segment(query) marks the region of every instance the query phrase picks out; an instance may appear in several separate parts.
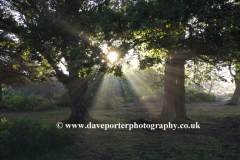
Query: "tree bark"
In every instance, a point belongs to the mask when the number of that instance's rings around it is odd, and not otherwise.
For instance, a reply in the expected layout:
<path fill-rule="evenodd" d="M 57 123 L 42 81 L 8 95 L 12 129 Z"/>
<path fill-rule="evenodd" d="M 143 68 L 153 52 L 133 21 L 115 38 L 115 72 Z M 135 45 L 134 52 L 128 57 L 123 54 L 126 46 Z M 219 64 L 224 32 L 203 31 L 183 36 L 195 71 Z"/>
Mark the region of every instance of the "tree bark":
<path fill-rule="evenodd" d="M 71 105 L 71 115 L 66 122 L 67 123 L 88 123 L 89 119 L 89 113 L 88 115 L 87 105 L 85 99 L 85 93 L 87 89 L 87 82 L 83 83 L 84 81 L 84 79 L 80 78 L 76 78 L 76 79 L 66 85 L 66 87 L 70 96 L 72 104 Z"/>
<path fill-rule="evenodd" d="M 175 70 L 176 76 L 176 84 L 175 101 L 175 109 L 177 118 L 186 119 L 188 119 L 186 115 L 185 100 L 185 84 L 184 86 L 185 81 L 184 72 L 185 70 L 184 65 L 185 61 L 181 61 L 178 65 Z"/>
<path fill-rule="evenodd" d="M 166 65 L 164 79 L 164 100 L 162 112 L 158 121 L 158 122 L 163 123 L 174 122 L 178 122 L 178 120 L 189 120 L 189 118 L 187 118 L 185 104 L 185 88 L 184 84 L 185 80 L 184 73 L 185 69 L 184 66 L 185 60 L 176 58 L 177 59 L 173 59 Z"/>
<path fill-rule="evenodd" d="M 95 73 L 85 78 L 80 78 L 77 76 L 72 76 L 60 75 L 58 74 L 59 81 L 61 81 L 65 86 L 68 91 L 71 101 L 71 114 L 69 118 L 64 122 L 66 123 L 87 123 L 91 120 L 96 121 L 89 116 L 87 108 L 87 104 L 85 100 L 85 94 L 88 88 L 88 83 L 91 78 L 95 75 Z"/>
<path fill-rule="evenodd" d="M 174 71 L 175 66 L 177 66 L 172 62 L 168 62 L 170 63 L 166 65 L 164 79 L 164 99 L 162 112 L 160 116 L 160 122 L 163 123 L 171 122 L 175 120 L 177 118 L 175 109 L 175 105 L 174 101 L 175 99 L 174 92 L 176 88 L 176 77 Z"/>
<path fill-rule="evenodd" d="M 238 74 L 239 76 L 240 72 L 239 70 L 236 70 L 236 74 L 234 75 L 232 72 L 231 67 L 229 64 L 229 69 L 230 73 L 234 79 L 235 81 L 235 90 L 233 95 L 226 105 L 237 105 L 239 100 L 240 94 L 240 82 L 238 78 L 237 77 Z"/>
<path fill-rule="evenodd" d="M 236 77 L 235 80 L 235 85 L 236 87 L 233 95 L 227 104 L 228 105 L 238 105 L 239 101 L 240 93 L 240 82 Z"/>

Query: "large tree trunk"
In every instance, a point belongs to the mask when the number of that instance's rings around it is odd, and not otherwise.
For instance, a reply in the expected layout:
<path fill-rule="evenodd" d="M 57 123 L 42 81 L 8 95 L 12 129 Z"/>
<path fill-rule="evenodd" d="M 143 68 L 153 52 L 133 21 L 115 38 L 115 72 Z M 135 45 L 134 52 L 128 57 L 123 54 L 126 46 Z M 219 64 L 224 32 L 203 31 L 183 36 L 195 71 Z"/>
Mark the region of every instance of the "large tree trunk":
<path fill-rule="evenodd" d="M 88 83 L 90 79 L 94 76 L 96 72 L 90 76 L 89 76 L 85 78 L 79 78 L 78 74 L 78 70 L 77 72 L 68 72 L 70 73 L 69 76 L 66 75 L 62 73 L 56 65 L 50 63 L 53 68 L 56 72 L 56 76 L 57 76 L 59 81 L 63 83 L 68 91 L 71 101 L 71 114 L 69 118 L 64 122 L 67 123 L 87 123 L 91 120 L 93 123 L 98 122 L 90 117 L 88 113 L 87 106 L 87 104 L 85 100 L 85 94 L 88 88 Z"/>
<path fill-rule="evenodd" d="M 227 104 L 228 105 L 237 105 L 239 103 L 240 91 L 240 82 L 236 77 L 235 80 L 235 85 L 236 87 L 233 95 Z"/>
<path fill-rule="evenodd" d="M 85 99 L 85 93 L 87 89 L 87 82 L 83 83 L 85 79 L 80 78 L 76 78 L 76 79 L 66 85 L 66 87 L 68 90 L 69 96 L 70 94 L 72 104 L 71 105 L 71 115 L 66 122 L 67 123 L 87 123 L 89 120 L 89 116 Z"/>
<path fill-rule="evenodd" d="M 181 61 L 178 66 L 177 65 L 175 70 L 176 76 L 176 83 L 175 100 L 175 110 L 177 118 L 186 119 L 188 119 L 186 115 L 185 100 L 185 87 L 184 83 L 185 81 L 184 72 L 185 70 L 184 65 L 184 61 Z"/>
<path fill-rule="evenodd" d="M 170 63 L 166 65 L 164 79 L 164 99 L 162 112 L 160 116 L 160 122 L 163 123 L 171 122 L 175 120 L 176 118 L 175 106 L 174 101 L 174 94 L 176 87 L 176 76 L 174 72 L 175 65 L 171 62 L 168 62 Z"/>
<path fill-rule="evenodd" d="M 185 82 L 184 73 L 185 69 L 184 66 L 185 60 L 181 59 L 172 59 L 166 66 L 165 70 L 164 81 L 164 100 L 162 112 L 158 121 L 158 122 L 162 123 L 175 122 L 181 119 L 189 120 L 186 115 L 185 100 L 185 91 L 184 80 Z"/>

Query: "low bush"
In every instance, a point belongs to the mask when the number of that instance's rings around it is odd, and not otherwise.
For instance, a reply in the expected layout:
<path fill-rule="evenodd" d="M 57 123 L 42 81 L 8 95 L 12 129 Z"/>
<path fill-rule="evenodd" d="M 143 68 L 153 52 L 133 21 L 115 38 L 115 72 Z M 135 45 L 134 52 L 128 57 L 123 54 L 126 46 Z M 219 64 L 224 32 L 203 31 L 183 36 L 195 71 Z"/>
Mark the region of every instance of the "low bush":
<path fill-rule="evenodd" d="M 71 105 L 70 96 L 67 94 L 55 94 L 54 96 L 53 94 L 52 101 L 53 99 L 56 103 L 56 106 L 63 107 L 69 107 Z"/>
<path fill-rule="evenodd" d="M 62 131 L 56 128 L 40 122 L 34 122 L 29 119 L 23 119 L 17 122 L 12 122 L 4 118 L 0 123 L 0 159 L 37 159 L 35 158 L 48 153 L 59 152 L 64 153 L 64 149 L 66 146 L 70 146 L 74 143 L 73 139 L 68 136 L 63 134 Z"/>
<path fill-rule="evenodd" d="M 71 103 L 70 98 L 67 92 L 66 91 L 61 94 L 55 94 L 50 98 L 52 99 L 47 98 L 43 98 L 43 96 L 42 95 L 30 94 L 25 93 L 16 91 L 12 89 L 5 89 L 3 93 L 3 106 L 4 107 L 0 108 L 9 111 L 37 111 L 46 110 L 58 107 L 66 106 L 70 106 Z"/>
<path fill-rule="evenodd" d="M 210 95 L 205 92 L 201 91 L 196 90 L 198 89 L 189 88 L 187 90 L 186 88 L 185 97 L 185 101 L 188 102 L 200 102 L 215 101 L 217 100 L 217 97 L 215 95 L 211 94 Z"/>
<path fill-rule="evenodd" d="M 44 98 L 40 95 L 31 95 L 21 94 L 15 93 L 17 94 L 13 94 L 10 98 L 8 95 L 3 96 L 3 104 L 8 111 L 30 111 L 48 109 L 54 108 L 57 106 L 57 102 L 54 100 L 46 99 Z"/>

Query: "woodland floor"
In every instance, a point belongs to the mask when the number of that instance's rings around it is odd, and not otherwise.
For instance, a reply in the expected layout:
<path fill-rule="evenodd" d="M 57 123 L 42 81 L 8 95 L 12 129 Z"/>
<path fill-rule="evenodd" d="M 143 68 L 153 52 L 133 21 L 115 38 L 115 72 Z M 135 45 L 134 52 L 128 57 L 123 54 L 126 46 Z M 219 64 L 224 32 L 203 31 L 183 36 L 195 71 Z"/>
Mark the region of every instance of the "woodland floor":
<path fill-rule="evenodd" d="M 76 144 L 72 147 L 67 149 L 65 157 L 58 157 L 57 155 L 43 156 L 38 159 L 68 159 L 73 160 L 77 159 L 96 160 L 147 160 L 164 159 L 179 160 L 204 159 L 208 160 L 223 159 L 240 159 L 240 106 L 223 105 L 226 103 L 224 102 L 202 102 L 198 103 L 190 103 L 186 104 L 187 115 L 192 120 L 200 124 L 200 129 L 190 129 L 164 130 L 160 129 L 156 130 L 133 129 L 130 131 L 127 129 L 109 129 L 106 131 L 102 129 L 62 129 L 66 134 L 70 135 L 76 140 Z M 139 119 L 152 119 L 161 113 L 162 103 L 125 103 L 125 104 L 116 108 L 109 110 L 91 107 L 89 110 L 90 115 L 101 123 L 110 124 L 116 124 L 120 123 L 129 124 L 131 121 Z M 58 121 L 67 119 L 70 114 L 70 108 L 57 108 L 59 109 L 49 111 L 20 113 L 0 113 L 0 118 L 5 117 L 12 120 L 16 120 L 27 117 L 32 119 L 50 123 L 51 125 L 55 125 Z"/>

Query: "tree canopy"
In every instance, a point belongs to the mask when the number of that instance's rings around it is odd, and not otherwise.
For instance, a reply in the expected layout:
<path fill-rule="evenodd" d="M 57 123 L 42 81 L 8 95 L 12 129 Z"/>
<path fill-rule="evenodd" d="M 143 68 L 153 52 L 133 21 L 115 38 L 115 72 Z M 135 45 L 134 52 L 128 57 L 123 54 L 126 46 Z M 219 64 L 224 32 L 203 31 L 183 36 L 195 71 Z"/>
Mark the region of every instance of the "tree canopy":
<path fill-rule="evenodd" d="M 24 62 L 25 61 L 22 56 L 17 55 L 15 50 L 19 44 L 15 43 L 15 41 L 10 38 L 5 33 L 1 33 L 0 36 L 1 41 L 0 46 L 0 105 L 2 102 L 2 89 L 6 86 L 12 86 L 16 85 L 20 86 L 28 83 L 31 81 L 35 81 L 39 80 L 41 76 L 40 75 L 38 71 L 39 70 L 39 66 L 38 65 L 34 63 Z"/>
<path fill-rule="evenodd" d="M 94 20 L 104 16 L 101 14 L 108 9 L 109 1 L 100 2 L 88 1 L 80 1 L 76 0 L 72 1 L 67 0 L 53 1 L 33 1 L 35 0 L 21 1 L 14 0 L 6 2 L 2 2 L 0 22 L 1 20 L 1 28 L 4 32 L 13 34 L 17 37 L 21 44 L 17 49 L 17 54 L 26 56 L 29 61 L 36 61 L 46 68 L 50 67 L 54 70 L 57 77 L 67 88 L 72 100 L 72 117 L 79 116 L 82 122 L 88 115 L 84 99 L 84 95 L 87 89 L 87 83 L 91 77 L 85 77 L 91 74 L 93 65 L 98 65 L 98 70 L 102 72 L 113 72 L 117 75 L 121 75 L 122 73 L 120 64 L 106 65 L 110 60 L 108 59 L 106 54 L 102 52 L 99 46 L 101 44 L 92 42 L 90 39 L 97 36 L 101 36 L 102 28 Z M 69 76 L 65 75 L 63 71 L 58 66 L 62 59 L 66 61 L 65 66 L 69 72 Z M 42 74 L 46 74 L 46 71 L 42 71 Z M 13 17 L 15 13 L 17 16 Z"/>

